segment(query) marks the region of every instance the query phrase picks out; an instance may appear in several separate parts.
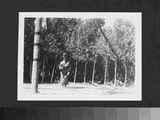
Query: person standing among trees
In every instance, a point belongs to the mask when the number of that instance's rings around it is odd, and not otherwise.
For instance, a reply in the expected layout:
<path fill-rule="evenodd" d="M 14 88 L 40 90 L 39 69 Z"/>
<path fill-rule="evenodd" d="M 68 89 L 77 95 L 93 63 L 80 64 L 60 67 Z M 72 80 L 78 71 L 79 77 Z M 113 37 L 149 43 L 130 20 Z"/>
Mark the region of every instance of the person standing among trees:
<path fill-rule="evenodd" d="M 61 85 L 66 87 L 66 86 L 68 83 L 68 75 L 69 77 L 71 66 L 70 68 L 70 63 L 67 59 L 67 54 L 65 53 L 63 53 L 63 58 L 59 65 L 60 75 L 60 83 Z"/>

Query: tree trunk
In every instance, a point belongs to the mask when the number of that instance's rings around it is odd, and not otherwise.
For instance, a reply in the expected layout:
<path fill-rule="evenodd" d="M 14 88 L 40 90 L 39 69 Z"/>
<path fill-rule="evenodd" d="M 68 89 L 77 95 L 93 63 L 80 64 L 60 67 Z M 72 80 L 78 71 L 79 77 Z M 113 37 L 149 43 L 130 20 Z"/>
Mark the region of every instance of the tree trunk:
<path fill-rule="evenodd" d="M 117 72 L 117 60 L 115 60 L 114 64 L 115 62 L 115 68 L 114 72 L 115 70 L 114 77 L 114 88 L 116 86 L 117 78 L 116 80 Z"/>
<path fill-rule="evenodd" d="M 77 59 L 76 61 L 76 65 L 74 78 L 74 84 L 76 80 L 77 70 Z"/>
<path fill-rule="evenodd" d="M 34 42 L 33 51 L 33 57 L 32 72 L 32 78 L 31 76 L 33 91 L 34 93 L 38 93 L 38 60 L 39 48 L 38 44 L 39 46 L 40 34 L 39 36 L 40 28 L 40 21 L 41 19 L 40 18 L 36 18 L 34 22 L 35 26 Z"/>
<path fill-rule="evenodd" d="M 106 41 L 107 44 L 108 42 L 109 47 L 115 56 L 118 57 L 118 56 L 116 52 L 116 51 L 107 37 L 101 27 L 102 26 L 97 26 L 100 30 L 100 31 L 105 39 Z"/>
<path fill-rule="evenodd" d="M 55 68 L 55 65 L 54 64 L 51 77 L 50 81 L 52 84 L 53 80 Z"/>
<path fill-rule="evenodd" d="M 56 64 L 56 58 L 54 58 L 54 65 L 52 71 L 52 72 L 50 81 L 52 84 L 54 75 Z"/>
<path fill-rule="evenodd" d="M 86 60 L 85 65 L 84 78 L 84 83 L 86 83 L 86 75 L 87 65 L 87 61 Z"/>
<path fill-rule="evenodd" d="M 92 80 L 92 85 L 94 82 L 94 78 L 95 70 L 96 58 L 95 58 L 93 67 Z"/>
<path fill-rule="evenodd" d="M 29 79 L 30 77 L 30 83 L 32 80 L 31 81 L 32 75 L 32 62 L 30 62 L 30 74 Z"/>
<path fill-rule="evenodd" d="M 107 58 L 105 66 L 105 70 L 104 79 L 104 85 L 106 85 L 108 76 L 108 58 Z"/>
<path fill-rule="evenodd" d="M 127 80 L 127 66 L 125 61 L 124 63 L 125 75 L 124 86 L 126 86 Z"/>
<path fill-rule="evenodd" d="M 41 83 L 45 82 L 44 81 L 45 73 L 45 69 L 44 71 L 45 67 L 44 69 L 45 65 L 45 58 L 43 58 L 43 66 L 42 70 L 43 68 L 42 77 Z"/>

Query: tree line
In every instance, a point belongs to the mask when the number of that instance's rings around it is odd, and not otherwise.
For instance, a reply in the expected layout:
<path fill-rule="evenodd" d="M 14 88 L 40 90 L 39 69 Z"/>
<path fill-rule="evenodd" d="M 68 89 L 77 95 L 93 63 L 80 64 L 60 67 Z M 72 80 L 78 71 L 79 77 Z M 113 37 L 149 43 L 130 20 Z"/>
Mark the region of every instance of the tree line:
<path fill-rule="evenodd" d="M 69 77 L 71 82 L 84 82 L 103 84 L 113 85 L 115 86 L 119 85 L 128 86 L 134 83 L 135 77 L 135 29 L 133 24 L 126 20 L 122 19 L 117 19 L 112 26 L 108 27 L 105 26 L 106 22 L 105 19 L 86 19 L 84 20 L 76 18 L 47 18 L 45 22 L 46 28 L 40 26 L 40 40 L 39 47 L 40 51 L 38 56 L 38 75 L 37 73 L 39 83 L 55 83 L 59 81 L 59 71 L 58 66 L 62 58 L 62 55 L 65 51 L 71 64 L 71 72 Z M 35 26 L 34 24 L 35 18 L 25 18 L 24 44 L 24 82 L 31 82 L 33 58 L 33 46 L 34 42 Z"/>

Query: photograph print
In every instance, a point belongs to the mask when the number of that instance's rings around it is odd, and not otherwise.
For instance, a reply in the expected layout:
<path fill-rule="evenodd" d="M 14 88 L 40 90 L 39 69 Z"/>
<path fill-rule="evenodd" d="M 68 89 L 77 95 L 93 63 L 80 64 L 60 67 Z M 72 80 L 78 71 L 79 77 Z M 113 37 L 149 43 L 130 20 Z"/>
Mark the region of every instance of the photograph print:
<path fill-rule="evenodd" d="M 34 101 L 32 100 L 40 101 L 53 101 L 57 100 L 64 101 L 70 100 L 95 101 L 142 101 L 142 74 L 141 51 L 142 33 L 141 12 L 19 12 L 18 15 L 19 19 L 18 40 L 18 65 L 17 96 L 17 101 Z"/>

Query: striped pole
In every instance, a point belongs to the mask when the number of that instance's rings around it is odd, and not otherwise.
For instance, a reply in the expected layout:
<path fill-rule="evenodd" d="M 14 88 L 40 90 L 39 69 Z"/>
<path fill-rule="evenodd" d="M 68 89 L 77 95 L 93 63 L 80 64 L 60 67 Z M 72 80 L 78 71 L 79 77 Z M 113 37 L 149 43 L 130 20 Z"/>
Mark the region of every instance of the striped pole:
<path fill-rule="evenodd" d="M 39 49 L 40 35 L 40 30 L 41 18 L 36 18 L 34 22 L 35 26 L 34 40 L 33 53 L 33 58 L 32 71 L 32 75 L 31 79 L 32 83 L 32 88 L 34 93 L 38 93 L 38 59 Z"/>

